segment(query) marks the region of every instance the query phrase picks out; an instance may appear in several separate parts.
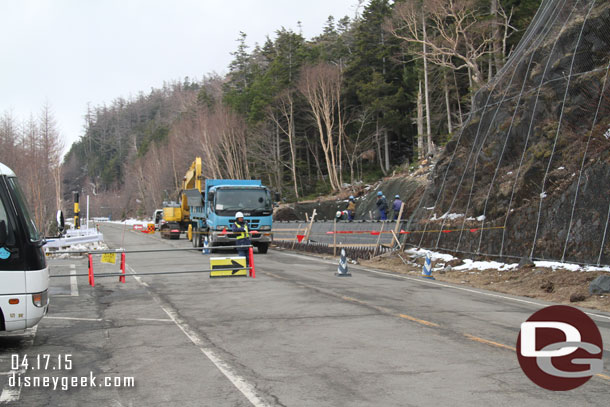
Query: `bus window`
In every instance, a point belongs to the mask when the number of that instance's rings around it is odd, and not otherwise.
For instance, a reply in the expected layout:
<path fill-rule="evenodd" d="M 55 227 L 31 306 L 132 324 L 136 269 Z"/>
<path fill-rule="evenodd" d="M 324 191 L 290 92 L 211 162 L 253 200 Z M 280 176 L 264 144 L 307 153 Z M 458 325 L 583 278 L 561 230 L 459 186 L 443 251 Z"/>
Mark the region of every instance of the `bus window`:
<path fill-rule="evenodd" d="M 13 225 L 8 215 L 8 211 L 6 207 L 5 201 L 5 197 L 0 194 L 0 221 L 4 221 L 6 226 L 7 236 L 5 246 L 15 246 L 15 235 Z"/>
<path fill-rule="evenodd" d="M 22 218 L 27 229 L 28 236 L 31 242 L 36 242 L 42 240 L 34 222 L 29 213 L 25 198 L 16 178 L 12 177 L 7 178 L 9 189 L 13 190 L 13 195 L 16 199 L 17 202 L 15 202 L 16 206 L 20 209 Z"/>

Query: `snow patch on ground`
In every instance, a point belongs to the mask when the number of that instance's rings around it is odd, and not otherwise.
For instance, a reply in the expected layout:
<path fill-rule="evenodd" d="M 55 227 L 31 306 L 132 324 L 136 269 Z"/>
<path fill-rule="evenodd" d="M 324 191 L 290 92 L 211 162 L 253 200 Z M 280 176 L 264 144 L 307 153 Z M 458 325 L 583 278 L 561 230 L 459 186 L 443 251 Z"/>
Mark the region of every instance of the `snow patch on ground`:
<path fill-rule="evenodd" d="M 439 260 L 450 261 L 456 258 L 449 254 L 441 253 L 428 250 L 424 249 L 408 249 L 404 251 L 409 255 L 413 255 L 417 257 L 426 257 L 426 255 L 429 255 L 432 261 Z"/>
<path fill-rule="evenodd" d="M 465 220 L 471 221 L 475 221 L 474 220 L 481 222 L 485 220 L 486 218 L 486 216 L 485 215 L 481 215 L 475 218 L 471 217 L 469 217 Z"/>
<path fill-rule="evenodd" d="M 464 216 L 464 214 L 452 213 L 446 213 L 441 216 L 437 218 L 436 215 L 436 213 L 434 213 L 432 218 L 429 220 L 441 220 L 445 219 L 454 220 Z"/>
<path fill-rule="evenodd" d="M 534 261 L 536 267 L 556 269 L 564 269 L 572 271 L 577 271 L 584 272 L 597 271 L 610 272 L 610 267 L 608 266 L 601 267 L 595 266 L 583 266 L 575 264 L 571 264 L 558 262 L 546 261 Z"/>
<path fill-rule="evenodd" d="M 463 264 L 453 267 L 453 270 L 469 272 L 475 270 L 482 271 L 487 270 L 510 271 L 518 268 L 518 263 L 505 263 L 493 261 L 474 261 L 470 259 L 463 259 Z M 595 271 L 610 272 L 610 266 L 596 267 L 598 266 L 585 266 L 566 263 L 547 261 L 534 261 L 535 267 L 540 268 L 560 269 L 578 272 L 590 272 Z M 420 257 L 425 258 L 428 254 L 432 261 L 439 261 L 448 262 L 457 258 L 451 255 L 424 249 L 413 249 L 404 250 L 406 254 L 416 257 Z M 438 264 L 432 269 L 437 271 L 444 268 L 446 264 Z"/>
<path fill-rule="evenodd" d="M 123 221 L 109 221 L 108 223 L 120 224 L 124 225 L 128 225 L 143 224 L 152 223 L 152 219 L 139 220 L 137 219 L 131 218 Z"/>
<path fill-rule="evenodd" d="M 468 259 L 464 259 L 464 264 L 457 266 L 452 269 L 460 271 L 481 270 L 487 270 L 491 269 L 503 271 L 510 270 L 514 269 L 518 267 L 518 263 L 508 264 L 499 262 L 491 261 L 475 261 Z"/>
<path fill-rule="evenodd" d="M 92 242 L 90 243 L 81 243 L 72 245 L 61 249 L 60 251 L 65 251 L 80 252 L 82 253 L 99 251 L 104 250 L 108 250 L 109 248 L 105 242 Z M 74 257 L 81 257 L 81 254 L 61 253 L 57 254 L 53 254 L 53 250 L 49 250 L 48 253 L 51 256 L 56 259 L 68 259 Z"/>

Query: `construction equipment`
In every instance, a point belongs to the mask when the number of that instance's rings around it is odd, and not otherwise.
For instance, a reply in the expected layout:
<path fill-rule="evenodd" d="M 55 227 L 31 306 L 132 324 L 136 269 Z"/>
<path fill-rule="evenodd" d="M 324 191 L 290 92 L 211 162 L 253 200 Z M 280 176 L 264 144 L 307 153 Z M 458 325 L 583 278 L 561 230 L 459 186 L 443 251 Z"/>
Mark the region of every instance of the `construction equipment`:
<path fill-rule="evenodd" d="M 225 179 L 215 180 L 209 179 L 205 181 L 202 172 L 202 159 L 198 156 L 188 170 L 184 179 L 181 197 L 181 208 L 188 208 L 190 223 L 187 234 L 195 247 L 203 247 L 204 236 L 208 236 L 210 248 L 226 245 L 235 245 L 236 237 L 231 231 L 235 220 L 235 213 L 239 211 L 244 212 L 244 218 L 248 225 L 251 236 L 252 245 L 257 247 L 259 253 L 266 253 L 273 238 L 271 230 L 272 226 L 273 200 L 271 192 L 267 187 L 263 186 L 260 180 L 229 180 Z M 276 194 L 275 199 L 280 200 Z"/>
<path fill-rule="evenodd" d="M 153 221 L 155 225 L 155 229 L 158 230 L 159 230 L 162 223 L 164 223 L 163 214 L 163 209 L 156 209 L 153 216 Z"/>
<path fill-rule="evenodd" d="M 189 221 L 189 215 L 188 210 L 184 210 L 178 202 L 166 202 L 163 203 L 163 219 L 160 223 L 159 230 L 162 238 L 179 239 L 181 233 L 188 227 Z"/>

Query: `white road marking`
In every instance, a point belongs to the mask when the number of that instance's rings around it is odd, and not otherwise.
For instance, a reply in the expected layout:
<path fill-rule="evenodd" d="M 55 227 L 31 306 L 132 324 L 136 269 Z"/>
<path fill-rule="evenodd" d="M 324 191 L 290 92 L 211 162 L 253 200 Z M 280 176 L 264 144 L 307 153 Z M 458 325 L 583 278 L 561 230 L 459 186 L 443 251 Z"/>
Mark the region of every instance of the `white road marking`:
<path fill-rule="evenodd" d="M 99 322 L 104 321 L 103 319 L 95 318 L 90 318 L 70 317 L 56 317 L 46 316 L 45 319 L 67 320 L 84 321 L 90 321 Z"/>
<path fill-rule="evenodd" d="M 20 397 L 21 388 L 19 387 L 13 388 L 6 386 L 0 395 L 0 403 L 7 403 L 11 402 L 18 401 Z"/>
<path fill-rule="evenodd" d="M 20 398 L 21 390 L 21 386 L 15 387 L 10 387 L 8 383 L 7 383 L 0 394 L 0 404 L 18 401 Z M 32 328 L 25 330 L 30 336 L 26 342 L 26 347 L 32 346 L 38 329 L 38 324 Z M 25 367 L 21 367 L 19 370 L 7 372 L 6 375 L 14 374 L 19 375 L 25 373 Z M 5 375 L 5 373 L 2 374 Z"/>
<path fill-rule="evenodd" d="M 141 321 L 147 321 L 164 322 L 175 322 L 171 319 L 164 319 L 146 318 L 136 318 L 136 320 Z"/>
<path fill-rule="evenodd" d="M 500 298 L 517 302 L 533 305 L 540 307 L 545 307 L 549 305 L 533 301 L 517 298 L 481 291 L 474 289 L 456 286 L 431 280 L 423 279 L 382 271 L 374 270 L 362 267 L 352 267 L 356 269 L 369 272 L 413 281 L 420 283 L 424 283 L 468 292 L 493 297 Z M 296 254 L 279 252 L 281 254 L 297 257 L 305 258 L 310 260 L 314 259 L 328 264 L 336 265 L 336 263 L 323 259 Z M 610 316 L 603 315 L 585 311 L 582 311 L 588 315 L 594 317 L 610 320 Z"/>
<path fill-rule="evenodd" d="M 170 309 L 164 305 L 159 297 L 153 291 L 148 292 L 163 310 L 178 327 L 189 339 L 193 344 L 197 346 L 200 350 L 231 382 L 250 402 L 253 406 L 258 407 L 268 406 L 268 404 L 258 396 L 254 387 L 238 374 L 234 370 L 234 368 L 224 361 L 205 345 L 205 343 L 183 318 L 180 317 L 174 310 Z M 130 272 L 132 277 L 140 284 L 145 287 L 150 288 L 149 284 L 142 280 L 140 276 L 135 275 L 136 273 L 130 265 L 125 265 Z"/>
<path fill-rule="evenodd" d="M 78 283 L 77 284 L 76 269 L 75 271 L 74 266 L 72 263 L 70 272 L 71 276 L 70 278 L 71 290 L 71 296 L 79 296 Z"/>

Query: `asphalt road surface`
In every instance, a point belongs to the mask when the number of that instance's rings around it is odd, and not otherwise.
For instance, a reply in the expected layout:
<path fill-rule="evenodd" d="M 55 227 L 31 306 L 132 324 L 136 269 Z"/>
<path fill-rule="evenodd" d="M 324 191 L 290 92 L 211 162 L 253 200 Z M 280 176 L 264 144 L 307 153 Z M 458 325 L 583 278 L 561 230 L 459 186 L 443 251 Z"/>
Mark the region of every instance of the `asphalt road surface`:
<path fill-rule="evenodd" d="M 209 256 L 196 252 L 164 252 L 126 255 L 129 275 L 124 285 L 116 277 L 96 278 L 94 287 L 88 286 L 86 277 L 51 278 L 50 314 L 32 331 L 0 335 L 0 405 L 43 406 L 431 406 L 443 405 L 504 406 L 608 405 L 610 390 L 610 313 L 590 312 L 603 335 L 605 371 L 577 389 L 567 392 L 553 392 L 537 387 L 521 372 L 514 349 L 520 324 L 547 303 L 352 266 L 352 278 L 335 277 L 337 264 L 298 254 L 271 250 L 265 255 L 255 255 L 256 278 L 210 279 L 206 273 L 147 276 L 134 276 L 138 273 L 209 269 Z M 101 227 L 109 246 L 131 249 L 188 248 L 190 242 L 161 240 L 158 234 L 148 235 L 107 223 Z M 88 264 L 84 258 L 50 259 L 51 275 L 86 273 Z M 119 265 L 102 265 L 95 256 L 95 273 L 117 272 Z M 8 382 L 16 370 L 19 378 L 30 378 L 30 385 L 13 386 Z M 47 377 L 49 387 L 33 387 L 31 382 Z M 74 387 L 71 376 L 83 381 Z M 24 356 L 28 357 L 27 369 L 23 364 Z"/>

